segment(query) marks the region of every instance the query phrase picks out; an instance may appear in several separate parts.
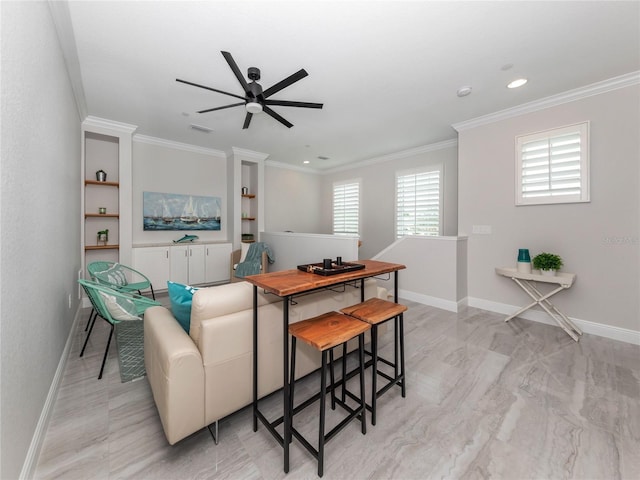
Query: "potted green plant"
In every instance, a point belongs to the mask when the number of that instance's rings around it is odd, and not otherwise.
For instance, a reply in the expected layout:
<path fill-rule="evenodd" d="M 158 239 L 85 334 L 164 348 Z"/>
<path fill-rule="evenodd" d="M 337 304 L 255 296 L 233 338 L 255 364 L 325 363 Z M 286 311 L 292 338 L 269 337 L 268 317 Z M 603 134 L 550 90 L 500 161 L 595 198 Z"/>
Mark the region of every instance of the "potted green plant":
<path fill-rule="evenodd" d="M 537 255 L 533 258 L 533 265 L 534 269 L 539 269 L 543 275 L 555 275 L 557 271 L 563 266 L 563 262 L 560 256 L 556 254 L 548 253 L 544 252 Z"/>

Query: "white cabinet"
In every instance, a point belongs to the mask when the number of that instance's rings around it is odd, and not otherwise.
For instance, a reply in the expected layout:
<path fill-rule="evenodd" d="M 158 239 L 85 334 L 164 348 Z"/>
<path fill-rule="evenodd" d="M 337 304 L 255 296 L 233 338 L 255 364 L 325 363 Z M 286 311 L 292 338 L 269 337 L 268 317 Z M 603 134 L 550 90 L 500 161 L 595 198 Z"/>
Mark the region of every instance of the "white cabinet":
<path fill-rule="evenodd" d="M 134 268 L 149 278 L 155 290 L 167 289 L 167 282 L 170 278 L 170 269 L 169 246 L 155 247 L 133 248 L 133 262 Z"/>
<path fill-rule="evenodd" d="M 205 283 L 211 283 L 225 281 L 229 281 L 230 263 L 230 259 L 232 248 L 231 244 L 227 243 L 228 244 L 213 244 L 205 245 Z"/>
<path fill-rule="evenodd" d="M 155 289 L 166 289 L 167 280 L 179 283 L 193 285 L 216 283 L 229 280 L 229 267 L 231 248 L 231 243 L 216 244 L 185 244 L 151 247 L 134 247 L 133 262 L 134 268 L 150 278 Z"/>

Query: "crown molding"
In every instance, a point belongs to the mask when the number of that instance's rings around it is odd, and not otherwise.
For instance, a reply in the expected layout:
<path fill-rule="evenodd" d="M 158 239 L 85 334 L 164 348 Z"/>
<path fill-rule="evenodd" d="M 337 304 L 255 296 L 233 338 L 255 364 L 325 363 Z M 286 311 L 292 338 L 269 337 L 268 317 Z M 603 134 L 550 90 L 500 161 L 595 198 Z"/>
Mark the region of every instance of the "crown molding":
<path fill-rule="evenodd" d="M 457 147 L 458 143 L 457 139 L 451 139 L 405 150 L 377 157 L 340 167 L 333 168 L 325 171 L 321 171 L 322 174 L 330 174 L 357 168 L 359 168 L 386 162 L 394 161 L 434 151 L 450 148 Z"/>
<path fill-rule="evenodd" d="M 269 156 L 269 154 L 241 148 L 237 147 L 232 147 L 232 151 L 234 156 L 243 157 L 244 159 L 258 161 L 265 161 Z"/>
<path fill-rule="evenodd" d="M 139 134 L 135 134 L 132 141 L 136 142 L 180 150 L 212 156 L 227 160 L 227 155 L 223 151 L 202 147 L 192 145 L 158 138 Z"/>
<path fill-rule="evenodd" d="M 271 160 L 265 162 L 266 165 L 270 167 L 278 168 L 296 171 L 304 173 L 317 175 L 323 173 L 319 171 L 319 170 L 307 167 L 303 167 L 284 163 Z"/>
<path fill-rule="evenodd" d="M 635 85 L 640 84 L 640 71 L 636 71 L 582 87 L 510 108 L 472 119 L 451 125 L 458 132 L 474 128 L 499 121 L 563 104 L 602 94 L 611 91 Z"/>
<path fill-rule="evenodd" d="M 138 128 L 136 125 L 128 124 L 111 120 L 101 118 L 92 116 L 87 116 L 82 123 L 83 128 L 88 128 L 92 127 L 97 128 L 103 128 L 117 131 L 123 133 L 133 134 Z"/>

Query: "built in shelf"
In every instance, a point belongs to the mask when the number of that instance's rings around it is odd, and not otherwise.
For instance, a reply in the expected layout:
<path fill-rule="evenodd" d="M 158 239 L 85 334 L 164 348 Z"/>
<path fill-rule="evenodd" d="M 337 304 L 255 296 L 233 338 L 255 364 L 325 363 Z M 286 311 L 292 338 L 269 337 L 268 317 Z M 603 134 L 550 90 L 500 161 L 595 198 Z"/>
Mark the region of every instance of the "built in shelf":
<path fill-rule="evenodd" d="M 89 213 L 85 213 L 85 218 L 90 218 L 88 217 L 95 218 L 99 218 L 97 217 L 106 218 L 119 218 L 119 214 L 109 214 Z"/>
<path fill-rule="evenodd" d="M 119 182 L 109 182 L 105 181 L 89 180 L 85 179 L 85 185 L 95 185 L 106 186 L 119 187 Z"/>
<path fill-rule="evenodd" d="M 119 249 L 119 245 L 94 245 L 92 246 L 85 246 L 85 251 L 94 250 L 100 250 Z"/>

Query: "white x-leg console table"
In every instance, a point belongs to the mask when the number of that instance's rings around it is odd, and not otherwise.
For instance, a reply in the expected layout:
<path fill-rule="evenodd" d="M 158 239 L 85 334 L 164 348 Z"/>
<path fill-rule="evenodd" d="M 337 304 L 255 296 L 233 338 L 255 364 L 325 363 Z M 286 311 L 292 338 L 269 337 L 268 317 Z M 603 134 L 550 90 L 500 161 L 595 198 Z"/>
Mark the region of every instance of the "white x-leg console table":
<path fill-rule="evenodd" d="M 497 267 L 495 270 L 497 274 L 510 278 L 528 294 L 534 301 L 528 305 L 523 307 L 513 314 L 507 317 L 504 321 L 508 321 L 534 306 L 539 305 L 551 316 L 562 329 L 576 341 L 578 341 L 582 331 L 565 315 L 552 304 L 548 299 L 557 293 L 571 287 L 575 279 L 576 275 L 572 273 L 559 272 L 554 276 L 550 276 L 533 273 L 523 273 L 512 267 Z M 548 293 L 543 294 L 535 287 L 534 282 L 554 284 L 559 286 Z"/>

